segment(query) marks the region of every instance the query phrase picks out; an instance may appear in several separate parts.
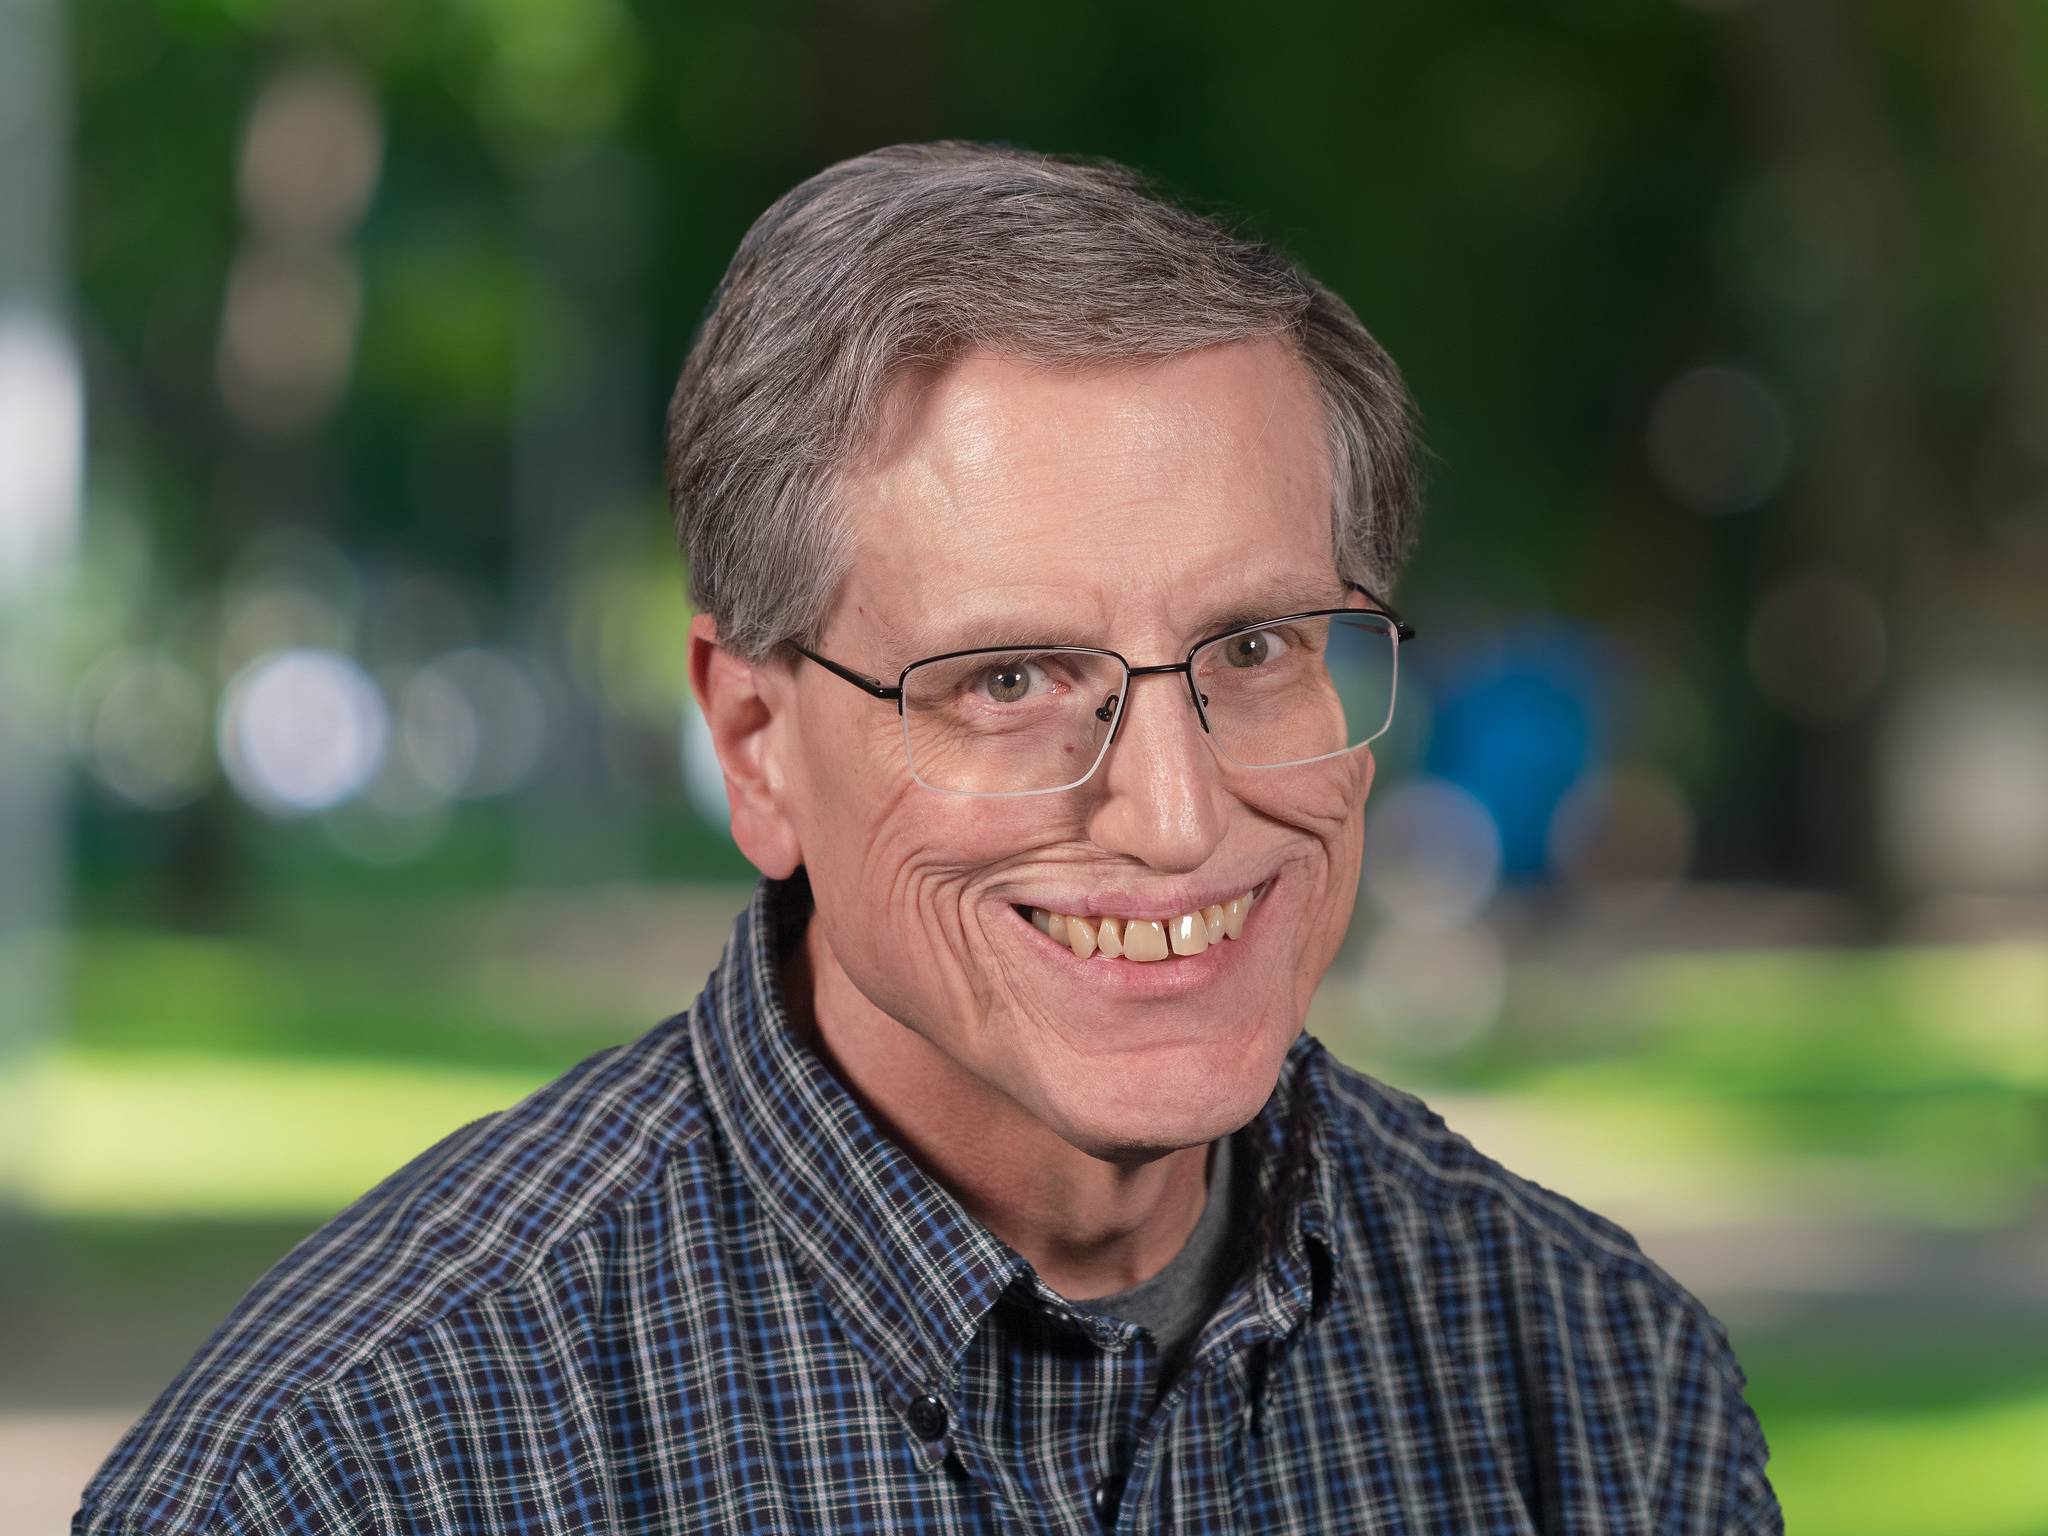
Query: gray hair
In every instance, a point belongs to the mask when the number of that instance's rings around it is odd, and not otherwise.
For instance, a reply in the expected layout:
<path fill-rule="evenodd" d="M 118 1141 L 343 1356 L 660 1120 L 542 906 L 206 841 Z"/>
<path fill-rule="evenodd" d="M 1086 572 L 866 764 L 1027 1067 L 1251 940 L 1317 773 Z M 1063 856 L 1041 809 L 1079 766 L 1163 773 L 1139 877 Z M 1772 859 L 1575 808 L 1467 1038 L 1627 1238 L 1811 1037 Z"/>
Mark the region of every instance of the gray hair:
<path fill-rule="evenodd" d="M 1272 247 L 1168 201 L 1131 170 L 1113 162 L 1048 156 L 1005 146 L 946 141 L 889 147 L 828 167 L 776 200 L 743 238 L 694 342 L 668 409 L 666 479 L 695 604 L 716 618 L 722 646 L 758 662 L 786 640 L 811 641 L 853 557 L 853 541 L 833 488 L 877 431 L 888 388 L 909 369 L 940 367 L 973 348 L 1045 365 L 1082 367 L 1166 358 L 1212 345 L 1264 337 L 1286 338 L 1309 369 L 1325 407 L 1333 470 L 1332 541 L 1340 575 L 1386 594 L 1409 550 L 1418 491 L 1412 406 L 1396 366 L 1341 299 Z"/>

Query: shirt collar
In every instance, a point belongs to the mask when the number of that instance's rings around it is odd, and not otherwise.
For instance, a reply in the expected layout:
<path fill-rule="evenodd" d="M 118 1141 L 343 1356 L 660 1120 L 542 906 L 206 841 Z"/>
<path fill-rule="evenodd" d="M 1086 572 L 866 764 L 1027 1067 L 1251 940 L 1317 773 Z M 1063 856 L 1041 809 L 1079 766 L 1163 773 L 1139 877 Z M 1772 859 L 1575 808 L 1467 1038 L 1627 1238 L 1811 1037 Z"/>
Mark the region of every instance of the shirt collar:
<path fill-rule="evenodd" d="M 690 1029 L 708 1103 L 748 1181 L 896 1411 L 910 1423 L 912 1403 L 928 1395 L 950 1405 L 961 1357 L 987 1313 L 1010 1286 L 1059 1304 L 1025 1259 L 972 1217 L 957 1200 L 889 1139 L 792 1027 L 780 956 L 797 940 L 812 908 L 808 880 L 801 868 L 788 880 L 763 879 L 733 927 L 723 957 L 691 1013 Z M 1328 1085 L 1320 1045 L 1305 1034 L 1290 1048 L 1273 1095 L 1245 1134 L 1246 1168 L 1261 1226 L 1251 1252 L 1263 1257 L 1242 1311 L 1244 1326 L 1259 1332 L 1287 1332 L 1318 1305 L 1331 1266 L 1311 1254 L 1332 1249 Z M 1090 1333 L 1128 1334 L 1127 1326 L 1074 1315 Z M 943 1438 L 920 1442 L 932 1461 L 944 1455 Z"/>

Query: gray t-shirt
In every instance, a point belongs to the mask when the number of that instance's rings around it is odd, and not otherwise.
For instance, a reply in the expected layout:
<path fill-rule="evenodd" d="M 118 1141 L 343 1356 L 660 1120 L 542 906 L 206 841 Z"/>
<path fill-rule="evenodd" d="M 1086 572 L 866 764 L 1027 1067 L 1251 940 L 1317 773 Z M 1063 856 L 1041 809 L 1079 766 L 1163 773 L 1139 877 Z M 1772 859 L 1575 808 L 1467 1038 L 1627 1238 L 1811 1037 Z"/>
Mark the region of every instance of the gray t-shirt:
<path fill-rule="evenodd" d="M 1086 1310 L 1145 1326 L 1155 1338 L 1162 1355 L 1161 1392 L 1170 1384 L 1190 1355 L 1203 1326 L 1221 1302 L 1236 1274 L 1240 1233 L 1234 1217 L 1232 1137 L 1225 1136 L 1214 1143 L 1205 1207 L 1186 1243 L 1165 1268 L 1143 1282 L 1122 1291 L 1075 1303 Z"/>

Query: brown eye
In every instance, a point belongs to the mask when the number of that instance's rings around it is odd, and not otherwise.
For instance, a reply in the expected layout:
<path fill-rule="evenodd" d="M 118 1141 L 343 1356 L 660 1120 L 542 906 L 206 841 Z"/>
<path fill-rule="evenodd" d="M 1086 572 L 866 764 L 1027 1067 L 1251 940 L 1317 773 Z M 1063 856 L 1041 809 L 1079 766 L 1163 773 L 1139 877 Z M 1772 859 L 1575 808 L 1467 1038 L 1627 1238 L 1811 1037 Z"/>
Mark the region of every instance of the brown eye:
<path fill-rule="evenodd" d="M 1263 631 L 1231 637 L 1224 645 L 1223 650 L 1228 665 L 1240 668 L 1252 668 L 1260 666 L 1268 660 L 1270 652 L 1270 637 Z"/>

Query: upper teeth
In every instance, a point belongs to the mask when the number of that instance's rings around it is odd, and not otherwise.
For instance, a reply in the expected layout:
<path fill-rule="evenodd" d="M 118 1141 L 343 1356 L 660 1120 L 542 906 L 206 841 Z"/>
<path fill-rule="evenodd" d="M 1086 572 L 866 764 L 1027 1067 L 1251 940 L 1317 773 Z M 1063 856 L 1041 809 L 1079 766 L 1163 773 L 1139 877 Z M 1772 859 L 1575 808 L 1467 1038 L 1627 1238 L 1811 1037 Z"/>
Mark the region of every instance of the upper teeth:
<path fill-rule="evenodd" d="M 1186 956 L 1202 953 L 1212 943 L 1239 938 L 1259 888 L 1243 895 L 1165 920 L 1108 916 L 1097 918 L 1059 913 L 1036 907 L 1029 908 L 1032 923 L 1052 938 L 1069 945 L 1082 960 L 1099 952 L 1102 956 L 1144 962 L 1163 960 L 1170 953 Z"/>

